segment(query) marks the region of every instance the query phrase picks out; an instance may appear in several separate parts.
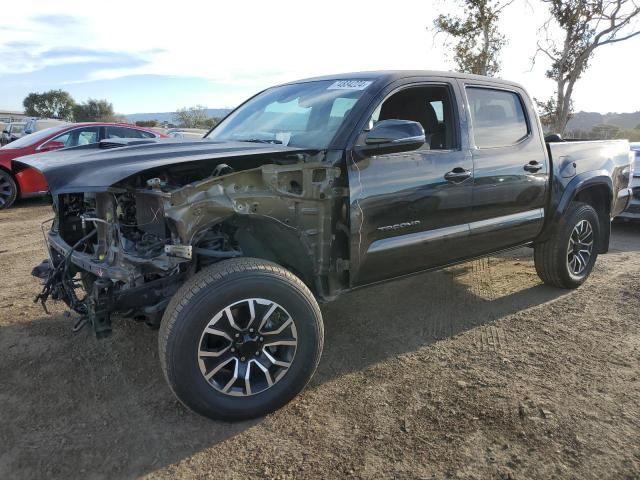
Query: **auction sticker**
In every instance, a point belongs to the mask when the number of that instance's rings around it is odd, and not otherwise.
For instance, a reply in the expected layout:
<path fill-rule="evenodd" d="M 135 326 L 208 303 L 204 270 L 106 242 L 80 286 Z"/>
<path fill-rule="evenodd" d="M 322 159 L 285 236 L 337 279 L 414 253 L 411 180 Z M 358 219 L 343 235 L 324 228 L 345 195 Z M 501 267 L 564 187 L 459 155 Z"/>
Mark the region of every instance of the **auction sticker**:
<path fill-rule="evenodd" d="M 326 89 L 331 90 L 337 89 L 352 90 L 363 90 L 373 83 L 373 81 L 353 80 L 341 80 L 333 83 Z"/>

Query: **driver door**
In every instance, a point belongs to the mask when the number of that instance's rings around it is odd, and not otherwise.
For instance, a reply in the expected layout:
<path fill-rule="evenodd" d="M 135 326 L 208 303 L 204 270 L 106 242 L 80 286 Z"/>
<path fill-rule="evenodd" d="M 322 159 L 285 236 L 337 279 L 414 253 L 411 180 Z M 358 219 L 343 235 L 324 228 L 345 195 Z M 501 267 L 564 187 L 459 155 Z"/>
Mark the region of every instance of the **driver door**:
<path fill-rule="evenodd" d="M 358 137 L 349 167 L 351 238 L 351 277 L 353 286 L 363 285 L 443 265 L 467 255 L 468 249 L 473 183 L 473 161 L 465 139 L 460 135 L 459 118 L 464 118 L 454 97 L 455 85 L 438 80 L 400 87 L 387 93 L 371 115 L 370 128 L 376 121 L 393 119 L 417 121 L 423 125 L 427 142 L 422 148 L 413 151 L 378 155 L 357 155 L 358 146 L 364 142 L 365 131 Z"/>

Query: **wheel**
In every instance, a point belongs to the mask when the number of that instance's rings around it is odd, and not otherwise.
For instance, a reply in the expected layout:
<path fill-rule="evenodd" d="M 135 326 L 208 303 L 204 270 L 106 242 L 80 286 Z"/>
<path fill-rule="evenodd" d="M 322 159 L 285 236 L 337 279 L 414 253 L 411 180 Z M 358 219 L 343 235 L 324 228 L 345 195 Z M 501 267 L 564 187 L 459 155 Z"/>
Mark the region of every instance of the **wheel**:
<path fill-rule="evenodd" d="M 18 192 L 16 183 L 12 176 L 7 172 L 3 170 L 0 170 L 0 210 L 8 208 L 13 205 L 17 197 L 17 192 Z"/>
<path fill-rule="evenodd" d="M 273 263 L 253 258 L 239 258 L 220 262 L 201 271 L 185 283 L 174 296 L 163 316 L 159 336 L 160 361 L 168 384 L 178 399 L 191 410 L 213 419 L 238 420 L 261 416 L 282 407 L 301 391 L 314 373 L 321 355 L 324 335 L 321 313 L 313 295 L 300 279 L 287 270 Z"/>
<path fill-rule="evenodd" d="M 598 215 L 591 205 L 574 201 L 569 207 L 566 213 L 564 222 L 558 226 L 547 241 L 535 244 L 534 257 L 536 270 L 540 278 L 547 284 L 566 289 L 577 288 L 588 278 L 596 261 L 598 249 L 599 229 L 599 220 Z"/>

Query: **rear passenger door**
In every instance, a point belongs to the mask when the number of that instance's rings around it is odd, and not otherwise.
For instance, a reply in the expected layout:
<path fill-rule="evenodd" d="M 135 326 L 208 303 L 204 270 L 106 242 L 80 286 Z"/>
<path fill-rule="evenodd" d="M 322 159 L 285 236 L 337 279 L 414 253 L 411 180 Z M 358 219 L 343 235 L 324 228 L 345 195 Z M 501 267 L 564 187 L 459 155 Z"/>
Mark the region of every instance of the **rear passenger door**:
<path fill-rule="evenodd" d="M 525 92 L 515 87 L 477 85 L 461 82 L 466 95 L 470 127 L 470 137 L 474 171 L 472 208 L 470 232 L 476 254 L 482 254 L 527 242 L 535 238 L 542 228 L 548 181 L 548 162 L 543 140 L 537 124 L 532 121 L 535 117 L 531 103 Z"/>

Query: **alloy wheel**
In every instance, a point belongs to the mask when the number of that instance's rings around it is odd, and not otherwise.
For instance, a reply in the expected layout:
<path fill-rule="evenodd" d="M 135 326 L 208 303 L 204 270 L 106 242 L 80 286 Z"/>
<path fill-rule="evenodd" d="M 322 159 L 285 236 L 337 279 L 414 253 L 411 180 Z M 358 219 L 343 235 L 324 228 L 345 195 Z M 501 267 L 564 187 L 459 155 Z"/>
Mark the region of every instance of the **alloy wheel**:
<path fill-rule="evenodd" d="M 200 371 L 207 382 L 215 389 L 225 394 L 235 396 L 248 396 L 260 393 L 270 388 L 283 378 L 292 364 L 297 349 L 297 334 L 294 320 L 283 307 L 275 302 L 259 298 L 251 298 L 241 300 L 225 307 L 213 316 L 204 329 L 198 344 L 197 358 Z"/>
<path fill-rule="evenodd" d="M 567 252 L 567 265 L 570 272 L 576 276 L 580 276 L 586 269 L 592 256 L 594 239 L 592 224 L 587 220 L 581 220 L 574 228 L 570 236 Z"/>
<path fill-rule="evenodd" d="M 14 193 L 14 188 L 9 178 L 5 175 L 0 175 L 0 208 L 2 208 L 10 202 L 13 197 Z"/>

